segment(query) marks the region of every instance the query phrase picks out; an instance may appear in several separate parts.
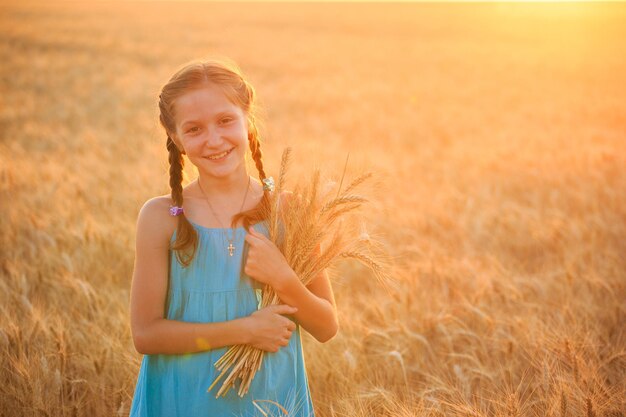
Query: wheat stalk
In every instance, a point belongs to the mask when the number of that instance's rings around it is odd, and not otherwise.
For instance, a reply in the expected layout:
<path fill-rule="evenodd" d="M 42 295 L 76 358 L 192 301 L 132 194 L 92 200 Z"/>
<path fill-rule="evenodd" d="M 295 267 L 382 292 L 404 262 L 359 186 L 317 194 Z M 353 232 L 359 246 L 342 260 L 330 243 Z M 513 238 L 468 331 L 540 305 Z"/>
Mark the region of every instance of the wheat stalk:
<path fill-rule="evenodd" d="M 269 221 L 269 238 L 279 249 L 302 283 L 306 285 L 325 270 L 341 259 L 349 258 L 356 259 L 373 271 L 375 277 L 384 282 L 388 277 L 386 264 L 387 258 L 385 253 L 368 253 L 363 249 L 372 243 L 369 239 L 364 242 L 352 224 L 350 214 L 370 200 L 353 192 L 371 176 L 371 172 L 361 175 L 351 182 L 346 189 L 340 192 L 345 170 L 335 196 L 329 198 L 330 193 L 320 192 L 321 172 L 317 168 L 307 183 L 297 183 L 288 202 L 288 211 L 281 206 L 281 194 L 285 187 L 291 149 L 287 147 L 283 152 L 278 183 L 275 192 L 271 194 L 269 212 L 264 214 Z M 240 380 L 238 394 L 241 398 L 248 392 L 251 382 L 261 365 L 265 352 L 250 345 L 234 345 L 213 365 L 221 372 L 215 379 L 207 391 L 211 391 L 222 378 L 226 376 L 216 396 L 224 395 L 235 385 L 235 381 Z M 259 309 L 278 303 L 280 300 L 271 286 L 265 285 L 261 293 Z"/>

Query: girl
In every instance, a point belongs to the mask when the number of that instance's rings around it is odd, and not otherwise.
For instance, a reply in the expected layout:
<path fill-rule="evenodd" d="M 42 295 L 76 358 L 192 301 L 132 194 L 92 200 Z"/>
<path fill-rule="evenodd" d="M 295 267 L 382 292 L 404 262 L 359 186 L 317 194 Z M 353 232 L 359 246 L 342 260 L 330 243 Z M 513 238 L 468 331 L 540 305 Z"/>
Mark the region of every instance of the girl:
<path fill-rule="evenodd" d="M 301 326 L 322 343 L 332 338 L 338 329 L 335 301 L 326 271 L 306 286 L 301 283 L 276 246 L 269 240 L 266 219 L 261 218 L 262 208 L 267 207 L 273 188 L 265 175 L 254 111 L 255 91 L 235 64 L 224 61 L 192 62 L 177 71 L 163 88 L 159 97 L 160 121 L 167 135 L 171 194 L 152 198 L 143 205 L 137 219 L 136 254 L 130 301 L 131 329 L 136 351 L 144 354 L 129 416 L 171 417 L 214 416 L 251 416 L 259 412 L 253 401 L 270 415 L 282 414 L 279 404 L 292 416 L 314 416 L 300 337 Z M 223 380 L 209 393 L 208 388 L 219 373 L 213 364 L 234 344 L 250 344 L 266 352 L 262 365 L 244 398 L 237 396 L 238 382 L 224 397 L 214 398 Z M 257 310 L 256 288 L 261 288 L 267 283 L 275 289 L 283 304 Z M 182 188 L 183 154 L 198 168 L 198 178 Z M 246 166 L 246 148 L 251 152 L 260 180 L 251 177 Z M 279 196 L 284 207 L 289 194 Z"/>

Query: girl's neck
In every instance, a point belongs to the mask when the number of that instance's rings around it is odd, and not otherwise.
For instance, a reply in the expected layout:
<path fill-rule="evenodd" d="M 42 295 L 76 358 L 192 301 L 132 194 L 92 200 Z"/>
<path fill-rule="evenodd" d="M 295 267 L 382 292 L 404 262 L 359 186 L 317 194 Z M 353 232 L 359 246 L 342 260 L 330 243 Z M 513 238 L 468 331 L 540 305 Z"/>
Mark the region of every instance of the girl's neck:
<path fill-rule="evenodd" d="M 240 173 L 235 173 L 231 176 L 223 178 L 218 178 L 204 175 L 200 173 L 196 181 L 200 181 L 205 192 L 210 196 L 218 197 L 216 199 L 228 198 L 241 195 L 248 185 L 249 180 L 252 187 L 252 180 L 249 176 L 248 172 L 245 170 Z"/>

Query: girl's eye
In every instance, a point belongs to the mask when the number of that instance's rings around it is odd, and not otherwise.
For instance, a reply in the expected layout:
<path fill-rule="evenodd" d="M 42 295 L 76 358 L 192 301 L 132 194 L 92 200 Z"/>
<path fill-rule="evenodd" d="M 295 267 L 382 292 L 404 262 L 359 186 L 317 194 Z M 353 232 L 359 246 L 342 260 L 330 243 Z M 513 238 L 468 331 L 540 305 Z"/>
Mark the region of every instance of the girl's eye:
<path fill-rule="evenodd" d="M 234 120 L 234 119 L 230 117 L 226 117 L 220 120 L 224 124 L 229 123 Z M 196 126 L 197 127 L 193 127 L 187 130 L 187 133 L 194 133 L 198 131 L 195 129 L 200 129 Z"/>

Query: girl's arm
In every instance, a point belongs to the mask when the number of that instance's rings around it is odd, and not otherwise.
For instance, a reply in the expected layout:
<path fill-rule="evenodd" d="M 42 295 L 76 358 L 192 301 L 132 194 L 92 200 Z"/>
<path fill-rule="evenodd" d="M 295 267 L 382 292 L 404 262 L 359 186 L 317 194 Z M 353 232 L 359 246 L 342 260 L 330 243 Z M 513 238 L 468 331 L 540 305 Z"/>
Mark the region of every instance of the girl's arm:
<path fill-rule="evenodd" d="M 277 247 L 264 235 L 250 227 L 245 239 L 250 245 L 244 271 L 253 278 L 261 282 L 271 285 L 282 302 L 299 309 L 293 316 L 307 331 L 321 343 L 325 343 L 336 335 L 339 327 L 336 306 L 330 281 L 326 270 L 322 271 L 305 286 L 293 270 L 289 266 Z M 281 192 L 280 199 L 281 205 L 285 207 L 284 212 L 288 211 L 290 202 L 294 197 L 292 192 Z M 321 252 L 319 243 L 315 249 L 315 254 L 319 256 Z"/>
<path fill-rule="evenodd" d="M 250 227 L 245 239 L 250 245 L 244 271 L 254 279 L 272 286 L 282 303 L 297 308 L 297 312 L 292 314 L 295 319 L 313 336 L 321 343 L 327 342 L 335 336 L 339 329 L 336 307 L 333 293 L 326 269 L 305 286 L 287 262 L 276 246 L 267 237 Z M 319 255 L 319 244 L 317 250 Z"/>
<path fill-rule="evenodd" d="M 164 308 L 166 297 L 168 278 L 168 247 L 170 238 L 177 225 L 177 218 L 169 215 L 168 209 L 170 202 L 166 197 L 157 197 L 146 202 L 140 211 L 137 222 L 136 253 L 130 301 L 131 330 L 135 347 L 138 352 L 144 354 L 175 354 L 197 352 L 237 344 L 246 344 L 250 342 L 249 316 L 229 321 L 213 323 L 197 323 L 169 320 L 164 318 Z"/>
<path fill-rule="evenodd" d="M 297 312 L 293 316 L 304 328 L 320 342 L 324 343 L 333 338 L 337 333 L 339 328 L 336 305 L 330 281 L 326 269 L 305 286 L 300 280 L 295 272 L 285 277 L 274 289 L 282 302 L 298 308 Z M 319 245 L 315 252 L 319 253 Z"/>
<path fill-rule="evenodd" d="M 273 288 L 283 303 L 299 308 L 293 316 L 304 328 L 320 342 L 324 343 L 331 339 L 338 333 L 339 325 L 336 303 L 328 274 L 325 269 L 305 286 L 292 269 L 287 275 Z M 292 192 L 284 191 L 280 197 L 285 210 L 289 210 L 289 203 L 294 196 Z M 314 252 L 318 257 L 321 253 L 321 248 L 318 243 Z"/>

